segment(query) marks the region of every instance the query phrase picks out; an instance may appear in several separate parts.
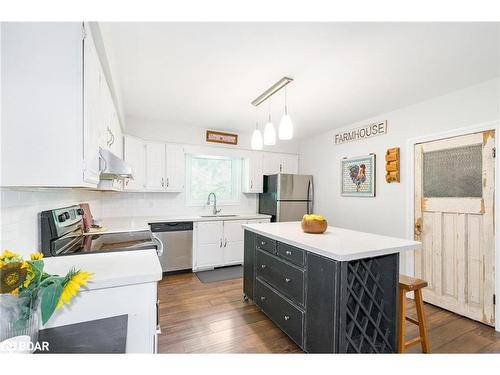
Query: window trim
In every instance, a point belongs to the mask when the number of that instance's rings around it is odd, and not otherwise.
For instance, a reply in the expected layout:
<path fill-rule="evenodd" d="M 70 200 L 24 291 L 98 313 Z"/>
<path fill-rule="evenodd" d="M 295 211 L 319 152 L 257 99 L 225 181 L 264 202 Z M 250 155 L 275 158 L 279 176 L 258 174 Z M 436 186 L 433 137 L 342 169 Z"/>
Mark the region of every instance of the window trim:
<path fill-rule="evenodd" d="M 234 199 L 226 200 L 221 199 L 217 195 L 217 206 L 235 206 L 241 204 L 242 184 L 242 158 L 219 155 L 214 155 L 202 153 L 186 153 L 185 174 L 185 205 L 191 207 L 207 207 L 206 201 L 191 200 L 191 184 L 192 162 L 192 158 L 201 158 L 225 160 L 230 160 L 232 165 L 232 183 L 235 191 L 233 194 Z"/>

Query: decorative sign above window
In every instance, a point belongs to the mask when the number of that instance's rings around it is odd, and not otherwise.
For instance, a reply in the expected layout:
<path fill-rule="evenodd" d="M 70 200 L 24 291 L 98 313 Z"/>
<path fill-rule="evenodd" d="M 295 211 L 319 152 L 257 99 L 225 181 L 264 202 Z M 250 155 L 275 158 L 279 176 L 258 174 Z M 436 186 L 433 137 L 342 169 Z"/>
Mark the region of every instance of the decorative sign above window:
<path fill-rule="evenodd" d="M 238 136 L 237 134 L 221 132 L 218 131 L 208 130 L 206 132 L 206 141 L 209 142 L 223 143 L 226 144 L 237 145 L 238 141 Z"/>
<path fill-rule="evenodd" d="M 366 126 L 354 129 L 349 130 L 339 133 L 335 134 L 335 144 L 341 144 L 346 143 L 352 141 L 365 139 L 380 135 L 387 134 L 387 120 L 382 122 L 374 123 Z"/>

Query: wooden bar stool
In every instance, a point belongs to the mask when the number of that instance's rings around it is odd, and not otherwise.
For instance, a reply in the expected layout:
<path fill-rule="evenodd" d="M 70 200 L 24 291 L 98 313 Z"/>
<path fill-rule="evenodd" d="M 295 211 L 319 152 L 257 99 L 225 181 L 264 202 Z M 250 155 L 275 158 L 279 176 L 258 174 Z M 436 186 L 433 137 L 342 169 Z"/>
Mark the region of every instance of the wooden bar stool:
<path fill-rule="evenodd" d="M 422 294 L 422 289 L 429 284 L 425 281 L 417 278 L 399 274 L 399 322 L 398 351 L 399 353 L 403 353 L 405 349 L 419 342 L 421 343 L 423 353 L 429 353 L 429 347 L 424 309 Z M 415 296 L 415 301 L 418 320 L 406 316 L 406 293 L 413 291 Z M 408 341 L 406 341 L 406 321 L 413 323 L 419 327 L 419 336 Z"/>

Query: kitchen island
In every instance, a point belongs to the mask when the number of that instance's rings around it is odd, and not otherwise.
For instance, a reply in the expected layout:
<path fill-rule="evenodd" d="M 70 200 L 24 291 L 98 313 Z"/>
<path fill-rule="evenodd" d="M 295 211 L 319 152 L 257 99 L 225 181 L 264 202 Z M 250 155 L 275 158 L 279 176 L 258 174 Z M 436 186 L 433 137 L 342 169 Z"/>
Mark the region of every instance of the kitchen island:
<path fill-rule="evenodd" d="M 323 234 L 307 234 L 302 231 L 300 222 L 244 224 L 244 297 L 251 300 L 299 346 L 306 352 L 315 353 L 394 353 L 397 347 L 396 338 L 398 304 L 399 252 L 420 249 L 420 242 L 331 227 Z"/>

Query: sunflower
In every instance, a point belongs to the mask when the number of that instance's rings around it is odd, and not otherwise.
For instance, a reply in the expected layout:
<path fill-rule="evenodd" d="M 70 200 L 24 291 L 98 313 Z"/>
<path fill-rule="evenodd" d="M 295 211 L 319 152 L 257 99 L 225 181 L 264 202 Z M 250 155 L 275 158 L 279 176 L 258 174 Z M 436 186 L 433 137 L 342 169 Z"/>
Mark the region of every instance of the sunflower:
<path fill-rule="evenodd" d="M 74 271 L 70 273 L 69 279 L 64 286 L 59 300 L 56 308 L 61 308 L 65 303 L 66 305 L 70 304 L 71 300 L 79 291 L 82 285 L 85 286 L 90 278 L 91 278 L 93 274 L 88 272 L 78 271 Z"/>
<path fill-rule="evenodd" d="M 2 261 L 6 263 L 10 261 L 16 261 L 20 259 L 20 255 L 16 253 L 14 253 L 6 249 L 4 251 L 0 257 L 0 261 Z"/>
<path fill-rule="evenodd" d="M 30 259 L 33 260 L 42 260 L 44 256 L 43 255 L 41 252 L 38 252 L 30 254 Z"/>
<path fill-rule="evenodd" d="M 26 277 L 27 273 L 27 269 L 22 267 L 22 262 L 12 262 L 4 265 L 0 270 L 0 293 L 10 293 L 21 285 L 24 281 Z"/>

